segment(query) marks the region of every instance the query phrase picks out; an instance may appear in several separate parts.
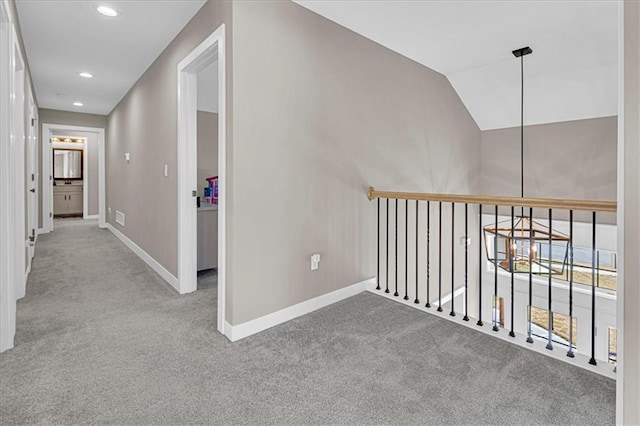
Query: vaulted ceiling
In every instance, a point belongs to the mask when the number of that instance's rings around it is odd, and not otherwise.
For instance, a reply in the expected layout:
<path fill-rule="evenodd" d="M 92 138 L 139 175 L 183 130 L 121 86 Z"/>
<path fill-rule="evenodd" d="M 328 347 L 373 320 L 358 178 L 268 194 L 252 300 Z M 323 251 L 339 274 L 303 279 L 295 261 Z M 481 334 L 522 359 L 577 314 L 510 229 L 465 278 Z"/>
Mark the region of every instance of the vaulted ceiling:
<path fill-rule="evenodd" d="M 158 56 L 202 6 L 206 0 L 174 0 L 152 1 L 136 0 L 99 2 L 91 0 L 57 0 L 37 1 L 17 0 L 16 4 L 26 51 L 31 71 L 39 106 L 45 108 L 100 114 L 108 114 Z M 97 7 L 103 5 L 110 6 L 119 14 L 115 17 L 108 17 L 97 12 Z M 93 78 L 79 78 L 80 71 L 93 74 Z M 83 106 L 74 106 L 73 102 L 81 102 Z"/>
<path fill-rule="evenodd" d="M 534 53 L 524 58 L 525 92 L 525 124 L 536 124 L 617 115 L 617 1 L 572 1 L 437 1 L 362 1 L 298 0 L 299 4 L 446 76 L 482 130 L 520 125 L 520 61 L 511 55 L 511 50 L 529 45 Z M 90 0 L 66 0 L 31 1 L 17 0 L 17 6 L 28 58 L 40 107 L 103 114 L 108 114 L 117 103 L 203 4 L 205 0 L 114 1 L 109 4 L 120 14 L 112 18 L 97 14 L 96 7 L 103 4 Z M 77 75 L 83 71 L 91 72 L 95 78 L 83 79 Z M 82 107 L 72 106 L 77 101 L 84 103 Z"/>
<path fill-rule="evenodd" d="M 520 61 L 512 55 L 511 51 L 529 45 L 534 53 L 524 58 L 525 93 L 525 124 L 536 124 L 617 115 L 617 49 L 617 1 L 560 1 L 469 1 L 356 1 L 298 0 L 299 4 L 382 45 L 441 73 L 447 77 L 481 130 L 519 126 L 520 122 Z"/>

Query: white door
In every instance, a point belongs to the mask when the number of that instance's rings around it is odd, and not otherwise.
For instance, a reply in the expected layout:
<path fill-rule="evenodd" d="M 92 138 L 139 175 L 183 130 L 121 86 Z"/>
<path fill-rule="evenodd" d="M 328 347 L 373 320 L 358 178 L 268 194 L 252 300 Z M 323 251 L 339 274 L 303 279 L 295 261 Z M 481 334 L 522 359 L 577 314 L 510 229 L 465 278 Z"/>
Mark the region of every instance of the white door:
<path fill-rule="evenodd" d="M 35 108 L 33 100 L 30 95 L 29 104 L 29 129 L 27 143 L 27 173 L 26 177 L 27 197 L 27 204 L 28 214 L 27 218 L 28 224 L 27 230 L 29 243 L 29 259 L 33 258 L 34 253 L 36 233 L 38 228 L 38 189 L 37 184 L 38 180 L 37 165 L 37 121 Z"/>

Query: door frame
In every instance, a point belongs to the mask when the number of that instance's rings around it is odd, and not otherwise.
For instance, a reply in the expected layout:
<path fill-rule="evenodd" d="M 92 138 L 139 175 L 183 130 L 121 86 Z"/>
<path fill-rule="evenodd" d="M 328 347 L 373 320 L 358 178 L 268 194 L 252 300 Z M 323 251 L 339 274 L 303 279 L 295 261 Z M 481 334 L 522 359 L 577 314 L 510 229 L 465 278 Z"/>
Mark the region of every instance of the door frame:
<path fill-rule="evenodd" d="M 42 192 L 43 196 L 42 209 L 42 214 L 43 220 L 41 233 L 47 233 L 53 231 L 53 203 L 52 152 L 51 138 L 54 132 L 65 131 L 96 133 L 98 137 L 98 219 L 100 228 L 106 228 L 105 199 L 105 129 L 96 127 L 86 127 L 52 123 L 42 123 Z M 88 146 L 88 139 L 83 148 L 83 155 L 85 159 L 83 162 L 83 175 L 85 183 L 83 186 L 83 219 L 94 218 L 88 215 L 88 186 L 89 177 L 87 171 L 88 163 L 86 154 Z"/>
<path fill-rule="evenodd" d="M 220 333 L 225 334 L 226 304 L 226 225 L 227 199 L 226 130 L 225 25 L 223 23 L 177 65 L 178 123 L 178 235 L 178 291 L 182 294 L 197 291 L 197 218 L 196 199 L 192 192 L 197 193 L 197 73 L 217 60 L 218 66 L 218 172 L 219 178 L 218 233 L 218 266 L 217 273 L 218 285 L 217 328 Z"/>
<path fill-rule="evenodd" d="M 15 267 L 14 263 L 15 253 L 13 243 L 14 213 L 11 207 L 13 200 L 11 192 L 13 187 L 12 178 L 13 169 L 11 131 L 11 102 L 13 59 L 12 51 L 13 47 L 13 30 L 11 13 L 7 0 L 1 0 L 0 5 L 0 353 L 13 348 L 16 326 L 16 304 L 14 279 Z"/>
<path fill-rule="evenodd" d="M 26 62 L 21 50 L 17 33 L 14 24 L 11 52 L 13 68 L 11 77 L 12 81 L 11 97 L 12 101 L 11 116 L 12 152 L 13 169 L 11 179 L 11 198 L 13 202 L 14 217 L 13 221 L 14 229 L 14 248 L 16 255 L 14 260 L 15 274 L 15 299 L 22 299 L 26 294 L 26 282 L 28 277 L 27 264 L 27 257 L 29 242 L 25 231 L 26 227 L 25 219 L 26 191 L 26 170 L 25 166 L 26 146 L 25 123 L 25 109 L 27 98 L 25 90 L 27 77 L 26 70 Z"/>

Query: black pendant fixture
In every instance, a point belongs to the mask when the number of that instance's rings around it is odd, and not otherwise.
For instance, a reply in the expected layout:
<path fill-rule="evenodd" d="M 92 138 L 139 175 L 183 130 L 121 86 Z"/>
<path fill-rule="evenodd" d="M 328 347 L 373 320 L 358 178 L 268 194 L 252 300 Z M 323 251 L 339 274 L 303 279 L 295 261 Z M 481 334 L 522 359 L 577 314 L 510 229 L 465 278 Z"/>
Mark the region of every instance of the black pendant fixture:
<path fill-rule="evenodd" d="M 562 274 L 565 267 L 568 247 L 569 237 L 535 221 L 530 217 L 524 215 L 524 208 L 514 222 L 513 218 L 484 227 L 485 245 L 488 260 L 495 266 L 512 273 L 553 274 Z M 531 54 L 532 50 L 529 46 L 511 51 L 516 58 L 520 58 L 521 66 L 521 89 L 520 160 L 520 186 L 521 198 L 524 198 L 524 56 Z M 555 258 L 563 261 L 554 263 L 550 262 Z"/>

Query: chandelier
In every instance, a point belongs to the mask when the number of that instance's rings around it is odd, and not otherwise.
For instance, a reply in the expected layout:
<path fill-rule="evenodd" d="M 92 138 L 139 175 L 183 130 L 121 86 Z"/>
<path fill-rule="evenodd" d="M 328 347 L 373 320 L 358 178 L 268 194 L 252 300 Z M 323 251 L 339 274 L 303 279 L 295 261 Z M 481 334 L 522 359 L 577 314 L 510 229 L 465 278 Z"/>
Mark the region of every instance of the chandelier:
<path fill-rule="evenodd" d="M 525 215 L 523 208 L 519 216 L 513 219 L 513 209 L 511 219 L 498 222 L 496 209 L 496 223 L 484 227 L 485 246 L 488 260 L 495 266 L 512 273 L 551 274 L 563 274 L 567 261 L 569 237 L 542 224 Z M 526 47 L 512 51 L 515 58 L 520 58 L 521 66 L 521 117 L 520 134 L 521 198 L 524 198 L 524 85 L 523 57 L 532 53 L 531 47 Z"/>

